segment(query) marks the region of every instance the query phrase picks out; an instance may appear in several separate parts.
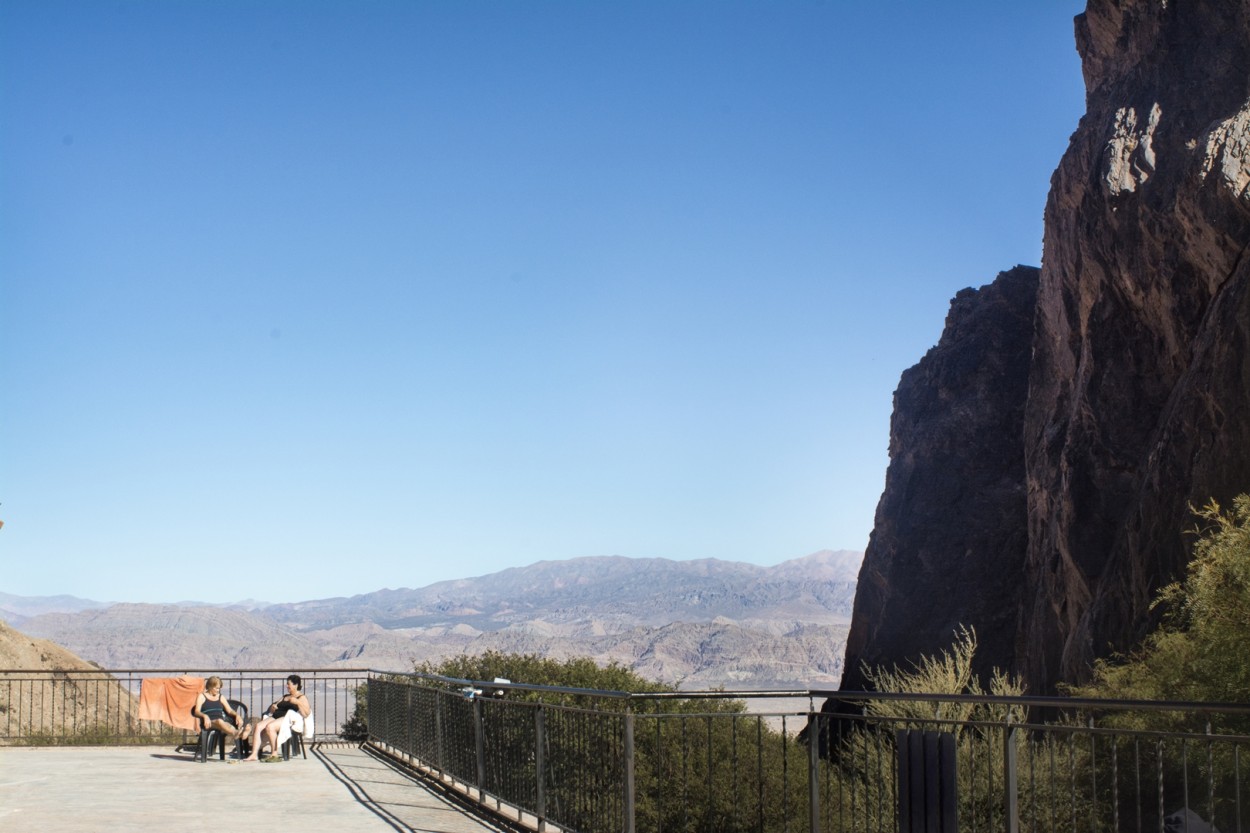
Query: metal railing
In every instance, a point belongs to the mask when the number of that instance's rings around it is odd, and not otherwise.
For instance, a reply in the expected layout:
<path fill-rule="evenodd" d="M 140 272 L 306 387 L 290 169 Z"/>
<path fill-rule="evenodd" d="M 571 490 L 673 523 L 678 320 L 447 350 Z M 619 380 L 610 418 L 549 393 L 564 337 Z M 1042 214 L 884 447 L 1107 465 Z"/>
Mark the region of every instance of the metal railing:
<path fill-rule="evenodd" d="M 934 830 L 1078 833 L 1130 830 L 1154 833 L 1233 833 L 1250 830 L 1250 705 L 847 693 L 825 691 L 624 693 L 355 670 L 296 669 L 314 706 L 317 741 L 344 738 L 366 720 L 369 745 L 535 827 L 594 833 L 674 833 L 752 831 L 759 833 Z M 177 669 L 84 671 L 0 670 L 0 745 L 137 744 L 188 742 L 185 733 L 137 716 L 141 681 L 147 677 L 221 676 L 226 697 L 243 701 L 254 715 L 283 693 L 287 668 L 224 672 Z M 861 706 L 837 715 L 817 710 L 828 697 Z M 759 697 L 785 703 L 768 711 L 747 711 L 744 703 Z M 930 807 L 939 807 L 949 817 L 931 818 Z M 942 778 L 928 775 L 940 763 Z"/>
<path fill-rule="evenodd" d="M 1244 831 L 1250 820 L 1250 787 L 1246 772 L 1250 743 L 1250 707 L 1230 704 L 1117 702 L 1071 699 L 787 692 L 712 692 L 647 695 L 458 680 L 422 675 L 374 674 L 368 682 L 367 705 L 369 742 L 387 753 L 537 826 L 592 833 L 866 831 L 937 830 L 1074 833 L 1128 830 L 1189 833 Z M 807 702 L 793 711 L 744 712 L 744 699 L 788 697 Z M 943 781 L 951 792 L 944 807 L 925 771 L 939 764 L 925 737 L 949 759 Z M 828 697 L 869 702 L 866 713 L 833 715 L 812 709 Z M 899 791 L 900 746 L 920 750 L 902 765 L 916 770 L 908 791 Z"/>
<path fill-rule="evenodd" d="M 141 681 L 146 678 L 190 676 L 204 678 L 215 675 L 221 678 L 225 697 L 243 702 L 254 717 L 285 693 L 285 679 L 289 673 L 299 674 L 313 710 L 315 742 L 339 737 L 355 713 L 356 692 L 365 684 L 368 673 L 366 669 L 248 669 L 232 671 L 189 669 L 136 669 L 85 671 L 0 670 L 0 745 L 135 744 L 185 742 L 187 733 L 154 720 L 139 719 Z"/>

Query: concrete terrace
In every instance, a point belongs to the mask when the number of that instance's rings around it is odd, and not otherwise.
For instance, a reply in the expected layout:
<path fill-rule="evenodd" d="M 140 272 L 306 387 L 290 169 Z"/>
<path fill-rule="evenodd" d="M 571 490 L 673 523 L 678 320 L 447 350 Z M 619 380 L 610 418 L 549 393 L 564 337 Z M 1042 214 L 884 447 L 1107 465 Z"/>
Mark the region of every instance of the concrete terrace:
<path fill-rule="evenodd" d="M 96 833 L 103 830 L 174 830 L 184 833 L 256 830 L 271 825 L 307 833 L 393 833 L 400 830 L 427 833 L 484 833 L 514 829 L 477 817 L 455 799 L 364 749 L 349 745 L 329 745 L 310 750 L 307 759 L 293 758 L 290 762 L 233 764 L 215 758 L 201 764 L 189 753 L 178 753 L 167 747 L 0 747 L 0 829 L 8 833 Z"/>

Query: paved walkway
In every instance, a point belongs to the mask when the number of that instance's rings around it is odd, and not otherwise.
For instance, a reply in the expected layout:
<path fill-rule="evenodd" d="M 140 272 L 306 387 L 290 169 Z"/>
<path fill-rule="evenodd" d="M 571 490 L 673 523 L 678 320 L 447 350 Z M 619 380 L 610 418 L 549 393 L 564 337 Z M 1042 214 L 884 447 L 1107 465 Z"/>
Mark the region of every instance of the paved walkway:
<path fill-rule="evenodd" d="M 177 753 L 166 747 L 0 747 L 0 830 L 9 833 L 93 833 L 142 829 L 188 833 L 256 830 L 273 824 L 304 833 L 393 833 L 398 830 L 425 833 L 487 833 L 504 830 L 474 816 L 457 803 L 367 751 L 353 746 L 332 746 L 313 749 L 306 760 L 295 758 L 288 762 L 232 764 L 215 759 L 201 764 L 190 754 Z"/>

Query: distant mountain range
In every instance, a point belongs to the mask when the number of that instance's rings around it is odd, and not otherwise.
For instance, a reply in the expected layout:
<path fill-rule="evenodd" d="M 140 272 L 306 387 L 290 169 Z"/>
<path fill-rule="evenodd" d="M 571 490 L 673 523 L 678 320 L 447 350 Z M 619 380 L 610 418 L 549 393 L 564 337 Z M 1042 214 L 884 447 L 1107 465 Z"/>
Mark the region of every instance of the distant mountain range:
<path fill-rule="evenodd" d="M 26 619 L 46 613 L 78 612 L 78 611 L 108 607 L 110 603 L 88 600 L 68 595 L 44 596 L 19 596 L 0 592 L 0 619 L 14 626 L 18 626 Z"/>
<path fill-rule="evenodd" d="M 649 678 L 688 687 L 769 688 L 837 683 L 862 553 L 824 551 L 772 567 L 709 559 L 697 561 L 595 557 L 543 562 L 471 579 L 441 582 L 418 589 L 386 589 L 357 596 L 272 605 L 250 602 L 222 607 L 183 602 L 175 605 L 109 604 L 63 596 L 34 598 L 0 594 L 0 616 L 29 635 L 48 639 L 105 668 L 150 668 L 369 667 L 381 670 L 410 670 L 416 663 L 493 649 L 558 657 L 587 656 L 628 666 Z"/>

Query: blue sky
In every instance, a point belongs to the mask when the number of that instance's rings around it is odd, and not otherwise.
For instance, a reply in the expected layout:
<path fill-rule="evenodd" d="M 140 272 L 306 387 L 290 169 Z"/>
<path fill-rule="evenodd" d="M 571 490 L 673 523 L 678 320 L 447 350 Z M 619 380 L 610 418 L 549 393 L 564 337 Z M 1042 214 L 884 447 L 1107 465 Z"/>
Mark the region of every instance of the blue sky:
<path fill-rule="evenodd" d="M 1019 263 L 1039 264 L 1048 181 L 1084 108 L 1071 25 L 1083 2 L 458 2 L 74 2 L 0 1 L 0 580 L 0 592 L 124 601 L 292 601 L 430 584 L 544 560 L 596 555 L 730 559 L 769 565 L 824 549 L 864 549 L 885 478 L 892 394 L 900 374 L 937 341 L 951 296 Z"/>

